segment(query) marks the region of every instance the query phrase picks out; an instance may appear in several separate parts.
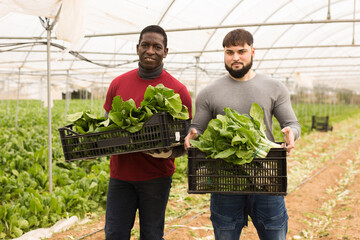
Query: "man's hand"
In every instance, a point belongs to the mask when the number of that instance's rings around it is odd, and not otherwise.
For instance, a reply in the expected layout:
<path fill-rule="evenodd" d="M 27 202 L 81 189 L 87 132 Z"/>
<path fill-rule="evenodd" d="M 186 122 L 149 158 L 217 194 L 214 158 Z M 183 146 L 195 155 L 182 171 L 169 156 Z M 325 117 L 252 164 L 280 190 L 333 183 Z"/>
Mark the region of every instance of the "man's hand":
<path fill-rule="evenodd" d="M 190 142 L 190 139 L 196 139 L 198 135 L 197 130 L 194 128 L 192 128 L 187 136 L 185 137 L 184 142 L 184 147 L 186 151 L 191 145 Z"/>
<path fill-rule="evenodd" d="M 282 129 L 281 132 L 284 133 L 284 139 L 286 144 L 287 154 L 288 155 L 292 154 L 291 153 L 291 151 L 295 146 L 295 137 L 293 133 L 293 132 L 290 127 L 286 127 Z"/>

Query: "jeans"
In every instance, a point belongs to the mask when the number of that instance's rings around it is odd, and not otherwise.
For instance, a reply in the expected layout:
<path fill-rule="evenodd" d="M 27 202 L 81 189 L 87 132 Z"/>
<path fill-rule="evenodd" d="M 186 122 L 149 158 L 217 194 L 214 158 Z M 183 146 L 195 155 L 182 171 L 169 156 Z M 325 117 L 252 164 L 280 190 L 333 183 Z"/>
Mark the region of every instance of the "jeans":
<path fill-rule="evenodd" d="M 140 231 L 140 240 L 159 240 L 163 239 L 164 229 L 165 212 L 171 186 L 172 178 L 171 177 L 159 178 L 146 181 L 133 182 L 123 181 L 116 179 L 110 178 L 107 196 L 105 235 L 107 240 L 129 240 L 131 236 L 131 230 L 134 224 L 137 209 L 139 209 Z"/>
<path fill-rule="evenodd" d="M 236 240 L 240 239 L 241 232 L 244 226 L 247 225 L 248 215 L 250 216 L 259 236 L 260 240 L 285 240 L 288 228 L 288 217 L 283 196 L 259 195 L 240 195 L 218 194 L 211 194 L 211 216 L 210 218 L 213 225 L 215 237 L 216 240 Z"/>

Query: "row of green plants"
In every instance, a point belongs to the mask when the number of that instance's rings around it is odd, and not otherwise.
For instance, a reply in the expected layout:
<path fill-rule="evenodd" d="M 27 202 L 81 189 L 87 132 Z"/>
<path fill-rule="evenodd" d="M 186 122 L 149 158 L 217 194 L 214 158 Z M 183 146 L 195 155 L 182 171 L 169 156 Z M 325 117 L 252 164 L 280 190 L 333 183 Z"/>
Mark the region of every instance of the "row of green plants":
<path fill-rule="evenodd" d="M 1 100 L 0 105 L 0 181 L 1 185 L 0 198 L 0 239 L 9 239 L 21 236 L 24 233 L 33 229 L 51 226 L 60 219 L 75 215 L 83 217 L 96 213 L 104 212 L 106 204 L 106 197 L 109 174 L 109 157 L 86 161 L 65 162 L 59 135 L 58 128 L 67 125 L 65 109 L 68 109 L 69 114 L 91 109 L 94 115 L 100 115 L 104 113 L 102 100 L 70 100 L 68 107 L 65 100 L 56 100 L 52 109 L 52 162 L 53 186 L 52 193 L 49 193 L 47 126 L 47 110 L 40 101 L 34 100 L 19 101 L 17 109 L 17 102 L 12 100 Z M 302 127 L 303 134 L 311 130 L 311 114 L 316 114 L 316 108 L 300 104 L 294 107 Z M 359 111 L 359 106 L 345 105 L 339 107 L 335 115 L 330 115 L 331 123 L 335 123 Z M 180 161 L 176 161 L 177 171 L 173 178 L 175 182 L 186 182 L 186 157 L 182 157 Z M 274 129 L 276 138 L 282 139 L 280 128 L 275 120 Z"/>
<path fill-rule="evenodd" d="M 65 101 L 55 101 L 52 110 L 52 163 L 53 186 L 52 193 L 49 193 L 47 113 L 47 109 L 43 107 L 39 101 L 20 101 L 18 111 L 16 111 L 16 101 L 2 101 L 0 106 L 0 181 L 1 185 L 0 200 L 0 239 L 11 239 L 20 236 L 29 230 L 51 226 L 59 220 L 74 215 L 84 217 L 94 212 L 104 211 L 106 204 L 106 195 L 109 176 L 109 159 L 105 158 L 88 161 L 65 162 L 59 137 L 58 128 L 66 125 L 64 112 Z M 70 101 L 69 112 L 80 110 L 85 106 L 83 101 Z M 101 103 L 97 102 L 96 108 L 101 109 Z M 17 128 L 15 122 L 18 118 Z"/>
<path fill-rule="evenodd" d="M 329 125 L 333 125 L 345 119 L 351 118 L 351 117 L 360 112 L 360 105 L 356 105 L 340 104 L 336 105 L 332 104 L 324 104 L 292 103 L 293 109 L 299 121 L 301 126 L 302 136 L 307 134 L 315 130 L 311 130 L 312 122 L 312 116 L 321 116 L 319 117 L 329 116 Z M 283 137 L 279 124 L 275 118 L 273 120 L 273 131 L 276 142 L 283 142 Z"/>

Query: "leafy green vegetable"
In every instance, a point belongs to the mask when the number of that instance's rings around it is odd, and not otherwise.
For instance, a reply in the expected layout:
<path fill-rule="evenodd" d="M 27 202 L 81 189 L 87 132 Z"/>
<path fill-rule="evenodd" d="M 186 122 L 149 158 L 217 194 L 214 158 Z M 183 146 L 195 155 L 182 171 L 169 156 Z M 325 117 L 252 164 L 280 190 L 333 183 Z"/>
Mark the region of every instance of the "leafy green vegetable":
<path fill-rule="evenodd" d="M 251 162 L 255 157 L 264 159 L 271 148 L 280 148 L 281 145 L 274 143 L 267 139 L 265 132 L 266 132 L 266 127 L 263 121 L 264 114 L 260 106 L 256 102 L 251 106 L 250 114 L 240 114 L 230 108 L 224 108 L 225 115 L 217 115 L 217 118 L 210 121 L 204 133 L 195 140 L 191 140 L 191 145 L 206 153 L 207 158 L 219 159 L 223 159 L 228 162 L 236 164 L 243 164 Z"/>
<path fill-rule="evenodd" d="M 188 108 L 184 105 L 183 105 L 179 94 L 174 94 L 174 90 L 167 88 L 162 84 L 160 84 L 155 87 L 149 85 L 146 90 L 144 95 L 144 99 L 141 103 L 141 107 L 147 107 L 147 109 L 151 109 L 151 111 L 155 113 L 164 111 L 168 112 L 175 118 L 181 119 L 185 120 L 189 118 Z"/>
<path fill-rule="evenodd" d="M 181 119 L 185 120 L 189 118 L 188 108 L 184 105 L 183 105 L 179 94 L 159 83 L 156 87 L 149 85 L 144 94 L 144 99 L 141 103 L 138 109 L 134 100 L 130 99 L 126 101 L 123 101 L 120 96 L 114 96 L 112 104 L 112 110 L 109 112 L 108 119 L 101 117 L 97 117 L 93 115 L 88 111 L 80 112 L 69 115 L 68 118 L 75 126 L 75 131 L 81 134 L 111 130 L 116 129 L 124 129 L 132 133 L 139 131 L 147 120 L 156 113 L 161 112 L 167 112 L 175 118 Z"/>
<path fill-rule="evenodd" d="M 98 125 L 102 122 L 106 120 L 106 118 L 104 117 L 97 117 L 91 114 L 89 110 L 81 112 L 79 112 L 72 114 L 67 115 L 69 121 L 73 123 L 75 127 L 75 131 L 76 131 L 82 134 L 89 132 L 94 132 Z"/>

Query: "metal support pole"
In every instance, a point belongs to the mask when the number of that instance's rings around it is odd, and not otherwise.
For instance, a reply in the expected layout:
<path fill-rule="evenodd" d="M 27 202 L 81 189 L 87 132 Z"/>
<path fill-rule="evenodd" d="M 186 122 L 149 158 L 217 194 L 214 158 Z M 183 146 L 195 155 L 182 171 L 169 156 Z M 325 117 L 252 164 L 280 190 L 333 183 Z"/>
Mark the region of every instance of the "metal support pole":
<path fill-rule="evenodd" d="M 43 110 L 43 98 L 42 100 L 43 92 L 42 94 L 43 88 L 43 77 L 41 77 L 40 80 L 40 87 L 39 92 L 40 108 L 40 112 L 44 111 Z"/>
<path fill-rule="evenodd" d="M 51 113 L 51 77 L 50 73 L 51 71 L 50 62 L 50 58 L 51 36 L 51 31 L 56 23 L 61 10 L 61 5 L 55 18 L 55 19 L 51 25 L 50 23 L 50 19 L 46 18 L 45 17 L 46 22 L 40 17 L 39 16 L 42 26 L 46 29 L 47 33 L 47 90 L 48 112 L 48 155 L 49 187 L 49 192 L 51 195 L 53 186 L 52 165 L 52 129 L 51 124 L 52 120 Z"/>
<path fill-rule="evenodd" d="M 328 6 L 327 19 L 330 20 L 331 18 L 330 8 L 331 4 L 331 0 L 328 0 Z"/>
<path fill-rule="evenodd" d="M 51 130 L 52 130 L 51 124 L 52 120 L 51 111 L 51 81 L 50 70 L 51 72 L 50 63 L 50 56 L 51 36 L 51 30 L 49 27 L 47 30 L 47 91 L 48 111 L 48 160 L 49 170 L 48 168 L 49 174 L 49 193 L 52 193 L 53 182 L 52 175 L 52 134 Z"/>
<path fill-rule="evenodd" d="M 94 111 L 94 88 L 92 84 L 91 89 L 91 96 L 90 94 L 91 100 L 91 111 Z"/>
<path fill-rule="evenodd" d="M 7 81 L 7 90 L 8 94 L 7 97 L 8 95 L 7 100 L 7 115 L 10 116 L 10 76 L 8 76 Z"/>
<path fill-rule="evenodd" d="M 18 78 L 17 91 L 17 103 L 16 108 L 15 123 L 15 127 L 17 130 L 18 126 L 18 121 L 19 107 L 19 103 L 20 87 L 20 82 L 21 68 L 19 68 Z"/>
<path fill-rule="evenodd" d="M 196 61 L 196 65 L 195 72 L 196 70 L 195 79 L 195 84 L 194 95 L 194 99 L 196 98 L 197 94 L 198 79 L 198 75 L 199 61 L 200 57 L 198 56 L 195 57 Z"/>
<path fill-rule="evenodd" d="M 355 22 L 353 22 L 353 34 L 352 43 L 354 46 L 355 42 Z M 354 0 L 354 4 L 353 15 L 353 19 L 355 19 L 356 9 L 356 0 Z"/>
<path fill-rule="evenodd" d="M 67 70 L 66 84 L 65 97 L 65 115 L 64 117 L 66 123 L 67 120 L 67 115 L 69 107 L 69 101 L 70 97 L 69 88 L 69 71 Z"/>

